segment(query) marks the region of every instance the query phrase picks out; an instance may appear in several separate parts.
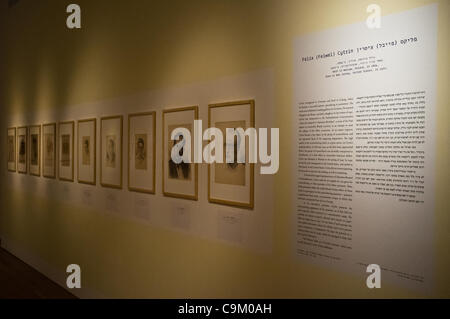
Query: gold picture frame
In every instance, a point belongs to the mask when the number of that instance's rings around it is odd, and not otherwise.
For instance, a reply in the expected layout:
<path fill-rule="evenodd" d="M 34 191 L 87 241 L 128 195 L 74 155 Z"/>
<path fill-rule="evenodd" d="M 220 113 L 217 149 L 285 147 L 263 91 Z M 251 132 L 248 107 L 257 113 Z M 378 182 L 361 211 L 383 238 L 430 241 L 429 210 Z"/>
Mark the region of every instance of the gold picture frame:
<path fill-rule="evenodd" d="M 244 202 L 228 200 L 217 198 L 212 197 L 211 192 L 211 165 L 215 165 L 213 163 L 208 165 L 208 201 L 211 203 L 221 204 L 224 205 L 238 207 L 248 209 L 254 209 L 254 175 L 255 163 L 249 163 L 250 167 L 250 173 L 249 202 Z M 245 106 L 250 105 L 250 120 L 249 127 L 255 127 L 255 100 L 242 100 L 238 101 L 210 104 L 208 107 L 208 127 L 211 127 L 211 111 L 218 108 L 231 107 L 245 105 Z"/>
<path fill-rule="evenodd" d="M 95 118 L 89 118 L 87 119 L 78 120 L 77 123 L 77 182 L 79 183 L 91 185 L 96 185 L 96 176 L 97 178 L 96 172 L 97 160 L 96 162 L 97 155 L 96 151 L 97 151 L 96 145 L 97 141 L 96 136 L 97 138 L 97 119 Z M 93 122 L 93 128 L 94 132 L 93 137 L 93 145 L 92 149 L 93 155 L 93 181 L 85 180 L 81 179 L 80 176 L 80 158 L 82 155 L 79 150 L 80 150 L 79 146 L 80 140 L 80 123 L 91 123 L 89 122 Z"/>
<path fill-rule="evenodd" d="M 128 174 L 128 190 L 131 191 L 150 194 L 155 194 L 156 190 L 156 111 L 151 111 L 147 112 L 134 113 L 128 114 Z M 149 116 L 150 114 L 152 117 L 153 126 L 152 133 L 153 136 L 152 141 L 153 147 L 152 145 L 153 154 L 152 158 L 153 162 L 152 169 L 153 170 L 152 177 L 153 175 L 152 182 L 152 189 L 141 188 L 137 187 L 132 187 L 130 184 L 131 156 L 131 138 L 132 138 L 130 130 L 131 128 L 131 118 L 136 117 Z"/>
<path fill-rule="evenodd" d="M 100 118 L 100 185 L 103 187 L 118 189 L 123 189 L 123 115 L 117 115 L 115 116 L 106 116 Z M 120 147 L 120 184 L 115 184 L 107 183 L 103 182 L 103 126 L 103 122 L 109 120 L 113 120 L 116 119 L 120 119 L 120 142 L 121 140 Z"/>
<path fill-rule="evenodd" d="M 12 151 L 8 148 L 6 154 L 8 154 L 7 163 L 7 170 L 10 172 L 16 172 L 17 170 L 17 153 L 16 155 L 17 142 L 16 137 L 17 131 L 16 127 L 8 127 L 7 130 L 7 147 L 10 147 L 9 146 L 9 138 L 10 136 L 13 136 L 13 144 L 12 142 L 13 147 L 12 154 L 14 158 L 13 162 L 9 160 L 10 151 Z M 10 168 L 10 163 L 14 163 L 14 169 Z M 10 131 L 14 131 L 13 135 L 10 134 Z"/>
<path fill-rule="evenodd" d="M 29 173 L 30 175 L 40 177 L 41 175 L 41 125 L 31 125 L 33 126 L 29 126 L 28 131 L 28 165 Z M 32 165 L 31 160 L 32 162 L 32 129 L 36 129 L 37 128 L 38 130 L 37 153 L 37 157 L 38 165 Z M 33 173 L 32 170 L 32 166 L 37 166 L 38 173 Z"/>
<path fill-rule="evenodd" d="M 58 145 L 60 145 L 60 146 L 56 149 L 61 150 L 62 146 L 60 144 L 61 140 L 61 125 L 71 125 L 71 146 L 72 144 L 71 151 L 71 158 L 69 158 L 72 167 L 71 170 L 71 178 L 61 177 L 61 160 L 59 152 L 58 153 L 57 159 L 58 167 L 58 179 L 61 181 L 74 182 L 74 131 L 75 121 L 60 121 L 58 124 Z"/>
<path fill-rule="evenodd" d="M 20 158 L 20 154 L 19 154 L 22 148 L 19 147 L 19 145 L 16 146 L 16 155 L 17 161 L 16 159 L 17 167 L 17 172 L 21 174 L 27 174 L 28 170 L 28 142 L 28 127 L 26 126 L 22 126 L 17 128 L 16 134 L 19 135 L 20 133 L 19 138 L 16 139 L 18 145 L 20 143 L 20 138 L 21 136 L 25 136 L 25 145 L 23 149 L 25 153 L 25 155 L 24 153 L 25 158 L 24 162 L 25 168 L 21 170 L 19 164 L 21 164 L 19 160 Z M 21 130 L 25 130 L 25 134 L 21 134 L 19 131 Z"/>
<path fill-rule="evenodd" d="M 194 195 L 180 194 L 182 193 L 167 192 L 165 189 L 165 164 L 167 155 L 165 151 L 165 115 L 172 113 L 188 111 L 194 111 L 194 120 L 198 120 L 198 106 L 186 106 L 188 107 L 172 108 L 163 110 L 162 119 L 162 185 L 163 195 L 169 197 L 179 198 L 198 201 L 198 163 L 190 163 L 194 166 L 195 172 L 194 178 L 195 178 L 194 185 L 195 183 L 194 190 L 195 188 Z"/>
<path fill-rule="evenodd" d="M 50 175 L 45 173 L 45 161 L 46 157 L 45 156 L 45 152 L 42 152 L 42 176 L 46 178 L 56 179 L 57 158 L 57 147 L 56 138 L 57 134 L 56 127 L 56 123 L 54 122 L 52 123 L 43 124 L 41 132 L 45 137 L 45 132 L 47 127 L 52 127 L 53 129 L 53 174 Z M 42 143 L 42 146 L 45 147 L 45 143 Z"/>

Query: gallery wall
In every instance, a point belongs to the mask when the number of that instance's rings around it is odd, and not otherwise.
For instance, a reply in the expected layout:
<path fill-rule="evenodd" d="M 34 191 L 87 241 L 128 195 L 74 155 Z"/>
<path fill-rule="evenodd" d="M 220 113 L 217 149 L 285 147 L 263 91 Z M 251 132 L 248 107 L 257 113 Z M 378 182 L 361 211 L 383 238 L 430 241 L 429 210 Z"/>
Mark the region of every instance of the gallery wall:
<path fill-rule="evenodd" d="M 291 191 L 291 119 L 292 115 L 293 37 L 365 20 L 368 1 L 132 1 L 77 1 L 82 9 L 82 30 L 70 30 L 65 27 L 67 1 L 22 1 L 9 10 L 4 1 L 0 8 L 0 90 L 2 149 L 6 149 L 6 127 L 38 124 L 112 115 L 124 115 L 124 124 L 130 112 L 157 111 L 157 132 L 160 132 L 162 109 L 199 104 L 200 116 L 206 124 L 208 104 L 255 98 L 257 126 L 280 128 L 280 171 L 273 177 L 260 176 L 256 168 L 255 208 L 251 211 L 207 203 L 207 168 L 200 169 L 199 202 L 167 199 L 162 195 L 161 178 L 157 170 L 155 195 L 137 195 L 125 189 L 116 192 L 102 188 L 99 183 L 94 187 L 7 172 L 5 155 L 0 158 L 1 190 L 0 231 L 1 245 L 64 286 L 66 265 L 77 262 L 82 268 L 82 289 L 73 292 L 82 297 L 413 297 L 421 296 L 448 297 L 450 284 L 448 246 L 450 239 L 450 204 L 446 193 L 449 186 L 448 70 L 449 28 L 449 1 L 439 1 L 436 165 L 434 251 L 434 290 L 428 294 L 383 282 L 383 289 L 369 290 L 365 284 L 365 274 L 352 274 L 299 261 L 293 254 Z M 235 235 L 219 236 L 219 220 L 224 215 L 240 216 L 244 236 L 238 241 Z M 378 1 L 385 15 L 429 4 L 433 1 Z M 181 205 L 193 213 L 187 227 L 173 220 L 174 212 Z M 157 136 L 157 153 L 161 142 Z"/>

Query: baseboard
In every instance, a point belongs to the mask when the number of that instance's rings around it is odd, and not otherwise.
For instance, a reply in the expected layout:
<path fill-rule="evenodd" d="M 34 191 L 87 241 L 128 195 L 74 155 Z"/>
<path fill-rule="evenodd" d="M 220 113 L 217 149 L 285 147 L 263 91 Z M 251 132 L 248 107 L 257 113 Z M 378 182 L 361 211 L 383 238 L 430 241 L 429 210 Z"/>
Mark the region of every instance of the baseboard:
<path fill-rule="evenodd" d="M 1 241 L 0 247 L 1 247 L 9 252 L 53 281 L 72 294 L 79 298 L 84 299 L 103 299 L 107 297 L 89 288 L 82 284 L 82 288 L 78 289 L 69 289 L 66 285 L 67 273 L 63 271 L 57 269 L 38 256 L 28 251 L 13 241 L 4 237 L 3 237 Z"/>

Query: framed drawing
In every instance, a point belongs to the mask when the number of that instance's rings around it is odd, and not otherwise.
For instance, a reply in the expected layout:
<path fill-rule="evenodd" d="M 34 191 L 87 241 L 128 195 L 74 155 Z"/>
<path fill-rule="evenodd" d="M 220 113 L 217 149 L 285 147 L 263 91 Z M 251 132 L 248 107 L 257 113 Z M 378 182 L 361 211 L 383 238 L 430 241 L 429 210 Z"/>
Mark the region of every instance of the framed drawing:
<path fill-rule="evenodd" d="M 91 119 L 79 120 L 77 124 L 77 179 L 79 183 L 94 185 L 96 184 L 96 118 Z"/>
<path fill-rule="evenodd" d="M 171 135 L 172 131 L 177 128 L 184 128 L 188 130 L 191 136 L 191 145 L 193 145 L 194 120 L 198 119 L 198 106 L 163 110 L 162 142 L 162 146 L 163 178 L 162 183 L 164 196 L 183 198 L 194 200 L 198 200 L 198 165 L 193 162 L 193 149 L 191 152 L 191 163 L 182 162 L 177 164 L 172 160 L 171 155 L 172 148 L 185 137 L 181 136 L 176 140 L 172 140 Z M 184 147 L 179 150 L 179 155 L 183 156 Z"/>
<path fill-rule="evenodd" d="M 16 172 L 16 127 L 12 127 L 7 129 L 7 167 L 8 171 L 15 172 Z"/>
<path fill-rule="evenodd" d="M 17 170 L 19 173 L 26 174 L 27 172 L 27 154 L 28 148 L 27 143 L 28 131 L 27 127 L 19 127 L 17 130 Z"/>
<path fill-rule="evenodd" d="M 254 207 L 254 164 L 249 162 L 249 143 L 246 143 L 246 137 L 239 135 L 226 137 L 226 129 L 230 128 L 234 129 L 241 128 L 245 131 L 248 128 L 254 127 L 255 123 L 255 105 L 254 100 L 247 100 L 209 105 L 208 114 L 208 123 L 209 127 L 216 127 L 222 131 L 224 144 L 223 155 L 223 163 L 213 163 L 208 165 L 208 198 L 209 202 L 251 209 Z M 246 157 L 242 159 L 242 164 L 238 160 L 238 150 L 242 147 L 241 151 L 246 151 L 241 155 Z M 228 155 L 231 160 L 226 161 L 227 153 L 227 144 L 232 146 L 228 148 L 233 151 Z"/>
<path fill-rule="evenodd" d="M 29 139 L 28 137 L 29 143 L 29 171 L 30 175 L 39 176 L 41 175 L 40 169 L 41 165 L 40 161 L 41 161 L 40 157 L 41 137 L 41 125 L 29 126 Z"/>
<path fill-rule="evenodd" d="M 42 176 L 49 178 L 56 178 L 56 123 L 51 123 L 42 125 L 42 135 L 43 143 L 42 141 L 43 146 L 42 163 Z"/>
<path fill-rule="evenodd" d="M 101 126 L 100 133 L 100 152 L 101 156 L 100 171 L 100 184 L 105 187 L 117 188 L 122 189 L 122 158 L 123 140 L 122 142 L 123 134 L 123 116 L 111 116 L 109 117 L 102 117 L 100 125 Z"/>
<path fill-rule="evenodd" d="M 58 150 L 58 171 L 59 179 L 63 181 L 68 181 L 73 182 L 74 180 L 74 121 L 68 121 L 64 122 L 60 122 L 58 126 L 59 145 Z"/>
<path fill-rule="evenodd" d="M 148 112 L 144 113 L 129 114 L 128 119 L 128 190 L 133 191 L 154 194 L 155 192 L 155 174 L 156 152 L 156 112 Z"/>

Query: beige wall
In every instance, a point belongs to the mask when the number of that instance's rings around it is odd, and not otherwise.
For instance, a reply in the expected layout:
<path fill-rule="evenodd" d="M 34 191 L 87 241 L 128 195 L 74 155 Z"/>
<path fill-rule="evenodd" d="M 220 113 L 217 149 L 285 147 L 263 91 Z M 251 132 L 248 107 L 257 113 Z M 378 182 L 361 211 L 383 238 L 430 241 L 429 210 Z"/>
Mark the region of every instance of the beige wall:
<path fill-rule="evenodd" d="M 9 119 L 41 109 L 61 114 L 66 106 L 124 96 L 159 88 L 172 87 L 272 67 L 275 73 L 275 118 L 281 134 L 281 165 L 275 180 L 275 212 L 273 220 L 273 254 L 266 255 L 113 216 L 109 216 L 66 204 L 54 198 L 45 198 L 8 190 L 6 169 L 1 171 L 0 235 L 6 247 L 58 280 L 63 280 L 65 266 L 75 260 L 83 267 L 83 286 L 91 289 L 79 293 L 83 296 L 135 297 L 417 297 L 421 294 L 383 283 L 383 289 L 369 290 L 361 279 L 348 274 L 295 261 L 292 252 L 290 194 L 290 124 L 292 96 L 292 40 L 296 36 L 365 20 L 367 5 L 375 1 L 336 0 L 304 1 L 275 0 L 133 1 L 77 0 L 82 9 L 82 30 L 68 30 L 65 26 L 65 8 L 71 1 L 37 1 L 23 0 L 11 9 L 7 9 L 3 0 L 0 15 L 0 96 L 2 131 L 6 133 L 6 127 L 32 123 L 12 123 Z M 448 62 L 450 1 L 439 1 L 437 139 L 435 235 L 435 262 L 436 286 L 432 297 L 450 297 L 450 252 L 449 150 L 449 67 Z M 385 15 L 435 2 L 429 1 L 400 0 L 396 1 L 377 0 Z M 0 165 L 7 166 L 3 155 Z"/>

